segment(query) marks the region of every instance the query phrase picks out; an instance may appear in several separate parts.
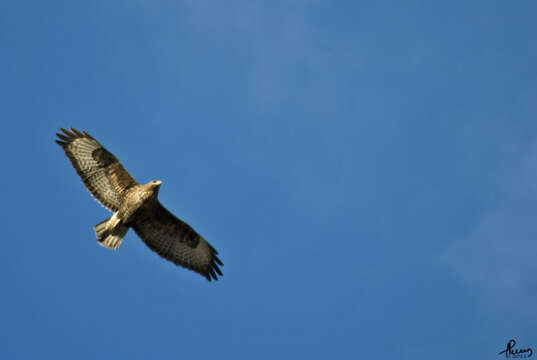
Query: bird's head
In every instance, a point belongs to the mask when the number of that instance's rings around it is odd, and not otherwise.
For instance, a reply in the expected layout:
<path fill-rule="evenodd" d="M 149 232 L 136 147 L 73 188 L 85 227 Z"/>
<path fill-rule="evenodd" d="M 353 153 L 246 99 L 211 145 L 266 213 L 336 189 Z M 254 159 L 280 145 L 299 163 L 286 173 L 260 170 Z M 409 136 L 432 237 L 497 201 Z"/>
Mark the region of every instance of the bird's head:
<path fill-rule="evenodd" d="M 154 180 L 149 182 L 144 186 L 147 190 L 146 190 L 148 195 L 151 197 L 157 197 L 159 192 L 160 186 L 162 183 L 162 181 L 158 180 Z"/>

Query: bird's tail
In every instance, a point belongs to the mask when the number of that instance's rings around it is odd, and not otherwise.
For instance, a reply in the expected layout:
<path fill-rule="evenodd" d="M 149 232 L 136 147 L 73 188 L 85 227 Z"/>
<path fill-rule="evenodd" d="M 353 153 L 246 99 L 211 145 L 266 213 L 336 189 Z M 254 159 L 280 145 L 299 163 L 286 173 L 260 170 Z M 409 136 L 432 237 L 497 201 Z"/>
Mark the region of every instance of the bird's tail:
<path fill-rule="evenodd" d="M 124 237 L 128 230 L 128 226 L 122 225 L 120 220 L 115 215 L 110 218 L 105 220 L 94 226 L 94 230 L 96 234 L 98 242 L 101 246 L 114 250 L 117 250 L 121 244 Z"/>

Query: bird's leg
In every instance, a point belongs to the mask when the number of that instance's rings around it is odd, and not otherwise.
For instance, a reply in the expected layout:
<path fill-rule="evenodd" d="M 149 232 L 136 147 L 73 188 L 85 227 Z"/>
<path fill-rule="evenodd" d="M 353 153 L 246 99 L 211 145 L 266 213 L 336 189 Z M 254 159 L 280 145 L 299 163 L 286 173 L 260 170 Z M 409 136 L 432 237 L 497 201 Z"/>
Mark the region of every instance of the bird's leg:
<path fill-rule="evenodd" d="M 111 218 L 107 221 L 107 226 L 106 226 L 109 231 L 111 231 L 117 227 L 121 221 L 120 217 L 118 212 L 115 212 Z"/>

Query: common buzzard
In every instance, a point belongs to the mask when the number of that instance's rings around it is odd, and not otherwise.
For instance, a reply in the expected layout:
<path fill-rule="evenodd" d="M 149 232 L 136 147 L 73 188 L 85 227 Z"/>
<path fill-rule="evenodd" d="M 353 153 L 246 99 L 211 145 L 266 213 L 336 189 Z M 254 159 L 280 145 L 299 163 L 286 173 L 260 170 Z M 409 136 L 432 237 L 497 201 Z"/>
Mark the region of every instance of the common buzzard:
<path fill-rule="evenodd" d="M 180 220 L 162 206 L 158 199 L 158 194 L 162 181 L 154 180 L 144 185 L 139 184 L 124 168 L 115 156 L 107 150 L 85 131 L 79 132 L 71 127 L 70 131 L 61 128 L 56 142 L 62 147 L 74 168 L 93 197 L 114 214 L 110 218 L 98 224 L 94 228 L 99 244 L 110 249 L 117 250 L 129 228 L 133 229 L 148 247 L 164 258 L 176 264 L 199 273 L 210 281 L 222 273 L 218 265 L 224 265 L 217 256 L 218 252 L 202 237 L 186 223 Z"/>

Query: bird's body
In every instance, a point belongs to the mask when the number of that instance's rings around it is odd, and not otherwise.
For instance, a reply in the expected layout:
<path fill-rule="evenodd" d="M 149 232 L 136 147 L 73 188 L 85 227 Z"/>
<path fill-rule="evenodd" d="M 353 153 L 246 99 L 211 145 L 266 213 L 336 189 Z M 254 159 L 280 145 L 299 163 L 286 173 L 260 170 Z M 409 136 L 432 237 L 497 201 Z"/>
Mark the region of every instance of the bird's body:
<path fill-rule="evenodd" d="M 120 196 L 119 201 L 120 205 L 118 211 L 115 212 L 112 217 L 102 222 L 94 227 L 99 244 L 111 249 L 117 250 L 121 244 L 121 242 L 129 227 L 135 224 L 146 212 L 150 211 L 158 205 L 158 191 L 162 182 L 154 180 L 144 185 L 137 184 L 125 189 Z"/>
<path fill-rule="evenodd" d="M 164 258 L 201 274 L 210 281 L 217 278 L 217 274 L 222 275 L 218 265 L 223 265 L 216 255 L 217 251 L 187 224 L 177 218 L 160 204 L 157 197 L 162 181 L 154 180 L 144 185 L 135 181 L 115 157 L 86 132 L 80 132 L 71 128 L 71 132 L 61 129 L 65 135 L 57 133 L 57 143 L 63 148 L 71 163 L 92 195 L 105 207 L 114 213 L 110 218 L 98 224 L 94 228 L 99 244 L 110 249 L 117 250 L 129 228 L 133 228 L 147 246 Z"/>
<path fill-rule="evenodd" d="M 136 185 L 126 190 L 124 195 L 121 200 L 121 206 L 117 213 L 118 217 L 122 219 L 124 223 L 128 224 L 134 222 L 140 209 L 146 209 L 156 205 L 158 201 L 158 191 L 162 182 L 154 180 L 145 185 Z"/>

